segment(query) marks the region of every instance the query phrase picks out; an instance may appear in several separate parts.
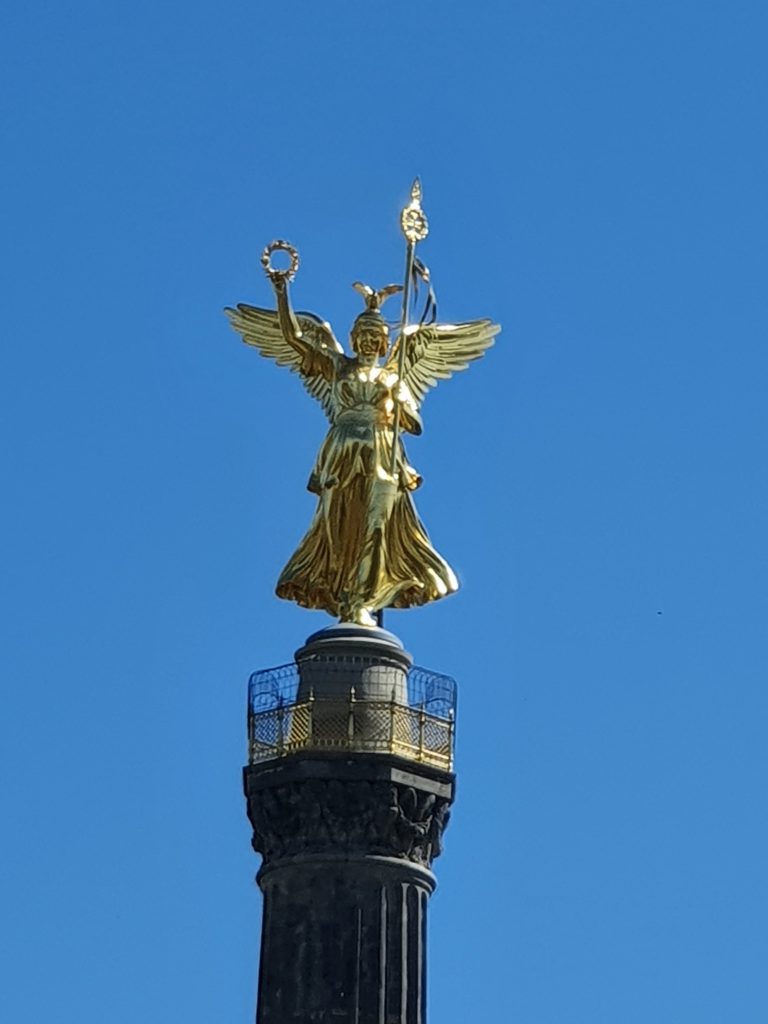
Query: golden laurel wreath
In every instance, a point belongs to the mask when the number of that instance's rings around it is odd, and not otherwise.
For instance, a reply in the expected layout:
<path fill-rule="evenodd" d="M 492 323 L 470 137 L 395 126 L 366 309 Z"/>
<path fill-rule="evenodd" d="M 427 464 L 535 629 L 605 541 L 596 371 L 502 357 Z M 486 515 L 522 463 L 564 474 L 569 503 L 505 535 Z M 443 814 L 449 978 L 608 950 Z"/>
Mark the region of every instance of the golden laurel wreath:
<path fill-rule="evenodd" d="M 285 240 L 274 240 L 265 247 L 261 256 L 261 261 L 266 273 L 271 279 L 292 281 L 300 265 L 299 255 L 297 249 Z M 271 254 L 277 251 L 286 252 L 290 257 L 290 267 L 283 269 L 273 267 L 271 261 Z"/>

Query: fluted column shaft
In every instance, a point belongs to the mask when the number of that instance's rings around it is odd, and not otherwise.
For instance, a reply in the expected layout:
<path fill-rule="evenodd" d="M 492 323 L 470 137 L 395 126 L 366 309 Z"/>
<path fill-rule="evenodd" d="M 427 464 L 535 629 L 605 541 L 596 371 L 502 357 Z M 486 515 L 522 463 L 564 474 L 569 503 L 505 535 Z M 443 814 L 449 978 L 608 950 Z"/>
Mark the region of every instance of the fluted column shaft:
<path fill-rule="evenodd" d="M 436 884 L 429 865 L 437 854 L 453 797 L 453 775 L 395 757 L 345 754 L 320 757 L 296 756 L 245 769 L 245 787 L 255 849 L 265 857 L 258 879 L 264 899 L 257 1024 L 426 1024 L 426 915 L 428 898 Z"/>
<path fill-rule="evenodd" d="M 264 898 L 258 1024 L 285 1024 L 290 1021 L 326 1021 L 383 1024 L 392 1021 L 404 1024 L 425 1024 L 425 975 L 426 900 L 433 886 L 396 865 L 382 863 L 378 866 L 348 864 L 343 871 L 312 864 L 286 866 L 274 870 L 260 880 Z"/>

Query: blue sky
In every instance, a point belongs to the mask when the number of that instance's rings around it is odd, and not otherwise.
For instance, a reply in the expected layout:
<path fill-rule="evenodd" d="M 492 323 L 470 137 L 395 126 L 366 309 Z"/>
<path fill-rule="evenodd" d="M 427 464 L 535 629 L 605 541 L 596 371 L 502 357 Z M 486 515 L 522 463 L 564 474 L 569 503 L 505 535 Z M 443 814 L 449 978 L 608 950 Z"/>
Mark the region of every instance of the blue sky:
<path fill-rule="evenodd" d="M 458 796 L 431 910 L 430 1015 L 443 1024 L 483 1019 L 538 1024 L 764 1024 L 768 1010 L 766 770 L 766 441 L 768 181 L 766 11 L 764 3 L 602 0 L 404 4 L 29 0 L 6 6 L 0 36 L 3 157 L 0 167 L 3 358 L 2 649 L 5 721 L 2 1003 L 14 1024 L 251 1021 L 254 1010 L 260 902 L 238 774 L 245 755 L 245 683 L 251 669 L 282 663 L 326 618 L 275 600 L 272 586 L 313 512 L 304 484 L 323 431 L 322 417 L 295 380 L 240 344 L 220 311 L 233 302 L 271 303 L 257 257 L 270 238 L 289 237 L 303 255 L 293 297 L 345 333 L 360 304 L 349 282 L 397 280 L 404 260 L 396 217 L 418 172 L 433 232 L 424 246 L 445 320 L 493 316 L 505 329 L 488 357 L 426 399 L 424 436 L 408 448 L 425 481 L 418 506 L 437 546 L 459 571 L 463 590 L 447 602 L 387 618 L 420 663 L 459 679 Z"/>

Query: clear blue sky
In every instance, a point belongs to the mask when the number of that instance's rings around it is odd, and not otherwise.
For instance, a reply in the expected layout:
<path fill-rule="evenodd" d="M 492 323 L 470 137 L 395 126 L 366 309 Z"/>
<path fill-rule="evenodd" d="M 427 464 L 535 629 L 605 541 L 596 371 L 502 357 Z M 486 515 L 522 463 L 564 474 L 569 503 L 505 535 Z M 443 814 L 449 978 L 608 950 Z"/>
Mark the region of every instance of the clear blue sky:
<path fill-rule="evenodd" d="M 453 674 L 460 682 L 459 793 L 431 909 L 430 1020 L 446 1024 L 485 1020 L 541 1024 L 760 1024 L 768 1020 L 768 831 L 766 827 L 766 445 L 768 182 L 768 8 L 757 0 L 532 0 L 520 2 L 265 3 L 199 0 L 27 0 L 5 6 L 0 34 L 3 373 L 2 644 L 4 715 L 1 1016 L 15 1024 L 243 1023 L 253 1019 L 260 905 L 238 773 L 245 755 L 245 683 L 251 669 L 282 663 L 325 618 L 274 599 L 274 580 L 308 522 L 314 501 L 303 489 L 324 422 L 296 380 L 241 345 L 220 311 L 234 301 L 271 302 L 257 257 L 268 239 L 289 237 L 302 251 L 295 302 L 330 319 L 342 337 L 360 304 L 348 283 L 398 279 L 403 257 L 396 216 L 418 172 L 433 230 L 424 248 L 446 320 L 493 316 L 505 329 L 488 358 L 426 399 L 425 434 L 408 449 L 426 480 L 418 505 L 436 544 L 458 569 L 464 587 L 454 599 L 389 619 L 420 663 Z"/>

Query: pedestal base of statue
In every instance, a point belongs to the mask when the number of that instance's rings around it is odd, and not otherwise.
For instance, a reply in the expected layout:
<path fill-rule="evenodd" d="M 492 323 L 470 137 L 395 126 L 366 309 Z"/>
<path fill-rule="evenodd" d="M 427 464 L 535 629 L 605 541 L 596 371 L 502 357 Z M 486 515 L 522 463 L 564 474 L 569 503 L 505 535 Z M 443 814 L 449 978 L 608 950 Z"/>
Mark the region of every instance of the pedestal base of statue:
<path fill-rule="evenodd" d="M 257 1024 L 426 1024 L 426 943 L 427 901 L 436 884 L 430 866 L 438 853 L 454 794 L 454 776 L 448 771 L 391 754 L 349 749 L 298 752 L 245 767 L 244 782 L 254 847 L 264 858 L 257 879 L 264 897 Z M 366 692 L 373 707 L 385 692 L 405 701 L 405 682 L 410 660 L 395 637 L 380 630 L 363 630 L 358 644 L 349 627 L 330 637 L 331 629 L 315 636 L 297 653 L 300 687 L 312 686 L 315 700 L 347 703 L 349 686 L 355 688 L 355 712 L 363 743 L 369 742 L 373 724 L 365 719 Z M 311 657 L 311 670 L 302 672 L 302 662 Z"/>

